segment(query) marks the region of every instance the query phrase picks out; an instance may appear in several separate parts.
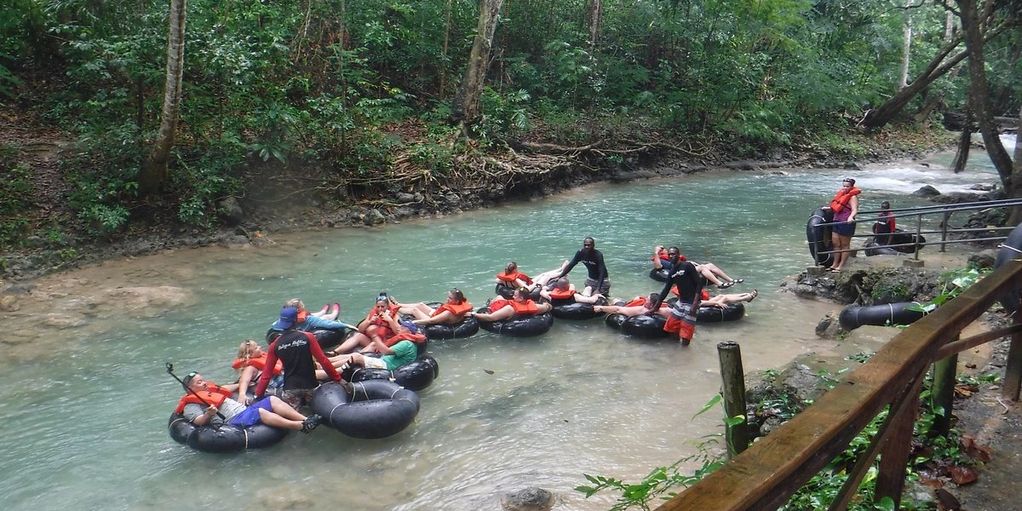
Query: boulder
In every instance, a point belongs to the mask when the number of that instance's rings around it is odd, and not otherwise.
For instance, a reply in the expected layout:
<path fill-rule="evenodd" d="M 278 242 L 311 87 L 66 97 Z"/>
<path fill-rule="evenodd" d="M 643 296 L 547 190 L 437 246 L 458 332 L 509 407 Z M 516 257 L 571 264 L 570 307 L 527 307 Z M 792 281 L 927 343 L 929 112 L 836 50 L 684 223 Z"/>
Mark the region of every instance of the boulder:
<path fill-rule="evenodd" d="M 925 185 L 912 193 L 913 196 L 924 197 L 934 197 L 942 194 L 935 188 L 929 185 Z"/>
<path fill-rule="evenodd" d="M 530 487 L 504 494 L 501 498 L 501 505 L 503 510 L 508 511 L 548 511 L 553 508 L 556 501 L 554 494 L 547 490 L 536 487 Z"/>

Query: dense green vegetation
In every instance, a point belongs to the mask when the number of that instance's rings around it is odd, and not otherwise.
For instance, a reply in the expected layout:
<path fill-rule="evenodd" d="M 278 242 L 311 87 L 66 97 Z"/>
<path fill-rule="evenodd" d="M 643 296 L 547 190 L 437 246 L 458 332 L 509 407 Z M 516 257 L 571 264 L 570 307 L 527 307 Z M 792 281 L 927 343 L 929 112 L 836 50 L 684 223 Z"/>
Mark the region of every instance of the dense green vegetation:
<path fill-rule="evenodd" d="M 914 31 L 909 77 L 920 73 L 944 42 L 946 8 L 940 3 L 919 2 L 910 9 L 894 0 L 559 0 L 523 0 L 504 3 L 495 35 L 482 100 L 483 117 L 463 130 L 451 123 L 452 101 L 467 63 L 479 12 L 477 2 L 464 0 L 275 0 L 262 2 L 193 0 L 187 4 L 182 98 L 168 182 L 157 198 L 140 198 L 138 175 L 159 127 L 166 74 L 168 2 L 97 2 L 90 0 L 13 0 L 0 7 L 0 99 L 33 109 L 74 135 L 74 156 L 64 163 L 74 191 L 67 200 L 81 222 L 100 233 L 114 233 L 138 211 L 171 210 L 180 222 L 203 227 L 216 222 L 216 200 L 244 192 L 241 170 L 260 160 L 278 163 L 282 175 L 308 166 L 347 191 L 371 190 L 403 169 L 426 172 L 434 183 L 457 171 L 453 156 L 499 148 L 522 138 L 578 146 L 610 133 L 618 140 L 661 138 L 705 147 L 726 144 L 740 157 L 812 142 L 826 149 L 856 151 L 841 135 L 860 121 L 868 108 L 881 104 L 897 91 L 905 20 L 911 15 Z M 1018 30 L 989 40 L 986 50 L 995 114 L 1018 111 Z M 958 110 L 965 103 L 966 73 L 950 73 L 914 98 L 905 114 L 932 112 L 933 102 Z M 1011 19 L 1012 2 L 1000 1 L 995 17 Z M 588 14 L 595 5 L 601 8 L 596 25 Z"/>

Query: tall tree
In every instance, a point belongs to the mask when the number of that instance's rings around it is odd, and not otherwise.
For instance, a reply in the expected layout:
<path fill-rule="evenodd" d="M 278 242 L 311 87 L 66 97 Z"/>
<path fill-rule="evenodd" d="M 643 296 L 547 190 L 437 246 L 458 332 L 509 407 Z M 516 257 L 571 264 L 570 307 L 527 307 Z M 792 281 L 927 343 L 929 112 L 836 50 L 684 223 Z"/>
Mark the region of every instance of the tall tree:
<path fill-rule="evenodd" d="M 976 0 L 956 0 L 964 34 L 969 63 L 970 87 L 969 86 L 971 112 L 976 119 L 988 153 L 1010 197 L 1022 197 L 1022 176 L 1017 177 L 1013 176 L 1013 166 L 1011 158 L 1000 141 L 998 129 L 994 122 L 990 104 L 989 89 L 985 70 L 984 41 L 980 25 L 982 20 L 989 20 L 994 1 L 988 1 L 983 13 L 979 11 Z"/>
<path fill-rule="evenodd" d="M 907 87 L 910 62 L 912 39 L 912 20 L 911 9 L 913 5 L 913 0 L 906 0 L 903 25 L 903 50 L 899 76 L 899 90 Z"/>
<path fill-rule="evenodd" d="M 184 62 L 185 32 L 187 0 L 170 0 L 165 90 L 160 127 L 152 149 L 139 175 L 139 190 L 145 194 L 156 192 L 167 182 L 169 156 L 174 143 L 181 98 L 182 80 Z"/>
<path fill-rule="evenodd" d="M 586 11 L 586 25 L 589 36 L 589 46 L 591 53 L 595 48 L 599 38 L 603 15 L 603 4 L 602 0 L 588 0 Z"/>
<path fill-rule="evenodd" d="M 473 124 L 481 117 L 481 96 L 486 75 L 489 64 L 493 38 L 503 0 L 480 0 L 477 30 L 467 64 L 465 73 L 454 100 L 452 112 L 453 121 L 465 124 Z"/>

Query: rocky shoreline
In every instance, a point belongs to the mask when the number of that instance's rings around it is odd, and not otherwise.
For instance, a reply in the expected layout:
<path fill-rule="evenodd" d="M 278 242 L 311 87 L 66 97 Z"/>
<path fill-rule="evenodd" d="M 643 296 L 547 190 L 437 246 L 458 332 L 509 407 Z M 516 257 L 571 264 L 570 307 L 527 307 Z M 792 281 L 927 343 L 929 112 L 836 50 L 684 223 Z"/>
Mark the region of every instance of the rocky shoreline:
<path fill-rule="evenodd" d="M 713 161 L 678 157 L 672 153 L 650 153 L 613 160 L 607 159 L 586 166 L 576 165 L 545 174 L 520 176 L 513 183 L 483 178 L 471 186 L 457 189 L 441 184 L 432 189 L 409 190 L 396 187 L 368 197 L 325 198 L 311 195 L 302 200 L 302 206 L 283 208 L 279 202 L 228 198 L 220 202 L 221 217 L 217 227 L 205 230 L 165 221 L 152 220 L 137 222 L 116 239 L 98 240 L 86 233 L 72 233 L 57 241 L 38 235 L 28 237 L 24 249 L 0 256 L 0 289 L 8 282 L 29 280 L 48 274 L 116 258 L 140 256 L 175 248 L 248 244 L 260 246 L 272 243 L 270 236 L 277 233 L 330 228 L 376 226 L 410 219 L 437 218 L 518 200 L 532 200 L 595 182 L 620 182 L 719 171 L 767 171 L 791 167 L 825 169 L 841 168 L 858 169 L 862 164 L 903 159 L 918 159 L 934 152 L 950 148 L 955 140 L 948 132 L 923 137 L 918 147 L 906 148 L 887 138 L 864 138 L 869 147 L 861 157 L 852 158 L 827 154 L 811 148 L 791 153 L 776 152 L 759 160 Z"/>

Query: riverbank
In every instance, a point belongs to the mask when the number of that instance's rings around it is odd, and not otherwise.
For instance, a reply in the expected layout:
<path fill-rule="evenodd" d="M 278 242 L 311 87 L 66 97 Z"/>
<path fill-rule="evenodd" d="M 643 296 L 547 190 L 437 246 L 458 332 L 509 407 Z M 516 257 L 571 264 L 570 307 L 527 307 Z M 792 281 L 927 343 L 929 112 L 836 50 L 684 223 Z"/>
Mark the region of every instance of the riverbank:
<path fill-rule="evenodd" d="M 0 288 L 39 276 L 115 258 L 140 256 L 174 248 L 219 245 L 270 245 L 274 234 L 301 230 L 355 226 L 374 226 L 417 218 L 436 218 L 515 201 L 532 200 L 595 182 L 620 182 L 721 171 L 758 171 L 791 167 L 830 169 L 839 168 L 855 169 L 866 163 L 920 158 L 927 154 L 952 147 L 954 136 L 938 127 L 922 130 L 886 131 L 872 135 L 852 132 L 839 142 L 804 143 L 758 155 L 755 159 L 731 159 L 723 146 L 705 149 L 697 156 L 685 152 L 676 141 L 651 140 L 621 148 L 596 142 L 580 148 L 537 143 L 456 158 L 450 179 L 418 179 L 410 183 L 395 182 L 381 190 L 353 193 L 332 183 L 313 166 L 304 170 L 300 165 L 283 166 L 254 161 L 242 176 L 247 188 L 241 197 L 220 201 L 221 215 L 208 230 L 181 224 L 170 216 L 154 211 L 136 213 L 126 227 L 112 236 L 99 236 L 73 220 L 58 191 L 67 188 L 54 161 L 61 156 L 57 145 L 29 162 L 44 169 L 34 187 L 39 214 L 62 220 L 60 229 L 37 230 L 26 238 L 22 247 L 0 256 Z M 531 153 L 532 161 L 546 154 L 557 162 L 546 168 L 527 163 L 516 168 L 524 153 Z M 286 185 L 282 176 L 296 171 L 286 179 L 299 185 Z M 487 172 L 487 164 L 496 169 Z"/>

